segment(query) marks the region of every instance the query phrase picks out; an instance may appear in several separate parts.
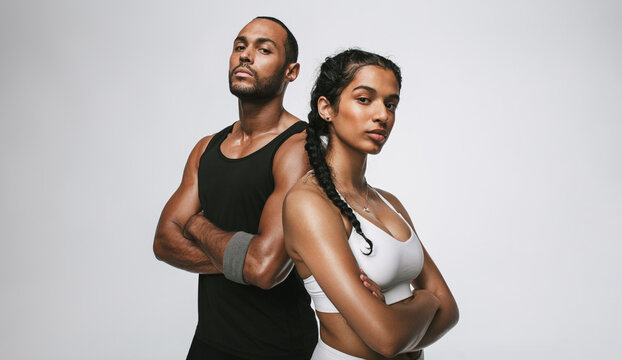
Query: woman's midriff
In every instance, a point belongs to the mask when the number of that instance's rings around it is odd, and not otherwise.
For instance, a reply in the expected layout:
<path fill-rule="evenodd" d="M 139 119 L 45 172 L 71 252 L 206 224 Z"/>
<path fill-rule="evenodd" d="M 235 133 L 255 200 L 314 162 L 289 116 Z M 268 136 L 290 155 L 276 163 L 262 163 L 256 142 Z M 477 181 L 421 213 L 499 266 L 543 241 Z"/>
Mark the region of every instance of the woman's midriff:
<path fill-rule="evenodd" d="M 406 360 L 412 358 L 405 354 L 392 358 L 387 358 L 382 356 L 370 348 L 354 331 L 340 313 L 328 313 L 316 312 L 320 322 L 320 336 L 324 343 L 340 351 L 354 356 L 372 360 L 380 360 L 391 359 Z M 407 299 L 401 300 L 406 301 Z"/>

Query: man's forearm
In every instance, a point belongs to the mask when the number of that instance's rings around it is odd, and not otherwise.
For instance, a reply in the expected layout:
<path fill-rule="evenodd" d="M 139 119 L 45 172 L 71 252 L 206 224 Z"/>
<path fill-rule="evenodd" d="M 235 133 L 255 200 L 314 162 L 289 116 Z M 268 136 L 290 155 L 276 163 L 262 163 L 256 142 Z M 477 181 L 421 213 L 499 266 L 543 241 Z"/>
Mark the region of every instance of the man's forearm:
<path fill-rule="evenodd" d="M 185 270 L 189 272 L 201 274 L 219 274 L 222 272 L 212 264 L 209 258 L 205 257 L 205 260 L 198 262 L 190 262 L 173 258 L 167 259 L 160 259 L 170 265 L 180 269 Z M 199 251 L 204 255 L 202 251 L 197 247 L 195 247 L 197 251 Z"/>
<path fill-rule="evenodd" d="M 213 274 L 222 273 L 212 263 L 209 257 L 192 241 L 182 236 L 181 233 L 177 235 L 173 232 L 157 235 L 154 244 L 154 253 L 158 259 L 167 263 L 172 266 L 194 273 Z"/>
<path fill-rule="evenodd" d="M 228 232 L 219 228 L 200 213 L 191 217 L 185 226 L 184 235 L 192 239 L 206 255 L 214 266 L 230 280 L 242 284 L 254 285 L 263 289 L 269 289 L 283 281 L 293 268 L 293 264 L 283 249 L 270 248 L 260 235 L 246 233 L 242 231 L 236 232 Z"/>
<path fill-rule="evenodd" d="M 194 239 L 196 244 L 209 259 L 211 263 L 219 272 L 223 272 L 223 260 L 225 250 L 229 241 L 236 232 L 228 232 L 220 229 L 206 218 L 201 213 L 191 217 L 185 227 L 184 232 Z"/>

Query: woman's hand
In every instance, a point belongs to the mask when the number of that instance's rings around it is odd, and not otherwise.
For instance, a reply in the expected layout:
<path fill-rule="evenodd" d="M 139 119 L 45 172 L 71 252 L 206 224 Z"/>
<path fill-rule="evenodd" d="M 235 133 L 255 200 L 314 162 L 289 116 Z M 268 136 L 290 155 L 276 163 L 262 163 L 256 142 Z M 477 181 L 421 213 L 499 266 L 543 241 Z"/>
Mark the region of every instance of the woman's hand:
<path fill-rule="evenodd" d="M 385 300 L 384 294 L 382 292 L 380 287 L 373 281 L 369 278 L 367 276 L 361 268 L 360 271 L 360 278 L 363 283 L 364 286 L 370 291 L 371 291 L 374 296 L 384 303 L 386 303 Z"/>

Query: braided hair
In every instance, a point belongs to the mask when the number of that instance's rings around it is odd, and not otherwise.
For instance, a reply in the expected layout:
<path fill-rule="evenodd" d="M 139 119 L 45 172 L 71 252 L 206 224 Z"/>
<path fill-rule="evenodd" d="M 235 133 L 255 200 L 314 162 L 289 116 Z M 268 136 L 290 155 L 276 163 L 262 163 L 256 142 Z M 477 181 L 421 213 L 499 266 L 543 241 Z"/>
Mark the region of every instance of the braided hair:
<path fill-rule="evenodd" d="M 327 57 L 321 66 L 319 74 L 311 92 L 310 111 L 308 115 L 309 127 L 308 125 L 305 149 L 318 182 L 330 200 L 350 222 L 356 232 L 364 238 L 368 245 L 368 252 L 362 252 L 366 255 L 371 255 L 373 248 L 373 244 L 361 230 L 360 224 L 353 211 L 337 192 L 333 179 L 333 173 L 325 158 L 326 150 L 322 143 L 321 137 L 328 137 L 328 146 L 330 146 L 329 123 L 319 115 L 318 106 L 318 99 L 323 96 L 328 100 L 334 111 L 338 111 L 340 97 L 342 92 L 354 78 L 358 70 L 367 65 L 374 65 L 393 72 L 401 89 L 401 72 L 399 67 L 389 59 L 376 54 L 357 49 L 349 49 L 331 57 Z"/>

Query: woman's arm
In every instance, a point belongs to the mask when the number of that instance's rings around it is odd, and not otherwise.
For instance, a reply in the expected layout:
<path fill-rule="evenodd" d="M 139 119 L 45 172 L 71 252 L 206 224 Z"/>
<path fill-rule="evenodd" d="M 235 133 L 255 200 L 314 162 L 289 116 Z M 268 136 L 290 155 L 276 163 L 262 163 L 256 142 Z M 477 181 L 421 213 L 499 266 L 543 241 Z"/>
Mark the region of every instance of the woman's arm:
<path fill-rule="evenodd" d="M 441 273 L 424 247 L 424 263 L 423 268 L 420 274 L 412 283 L 415 289 L 425 289 L 431 291 L 440 301 L 440 306 L 421 341 L 416 345 L 416 349 L 421 349 L 433 343 L 439 339 L 453 327 L 458 322 L 459 316 L 458 308 L 454 298 Z M 377 189 L 381 193 L 407 221 L 414 230 L 412 221 L 404 207 L 395 196 L 385 191 Z"/>
<path fill-rule="evenodd" d="M 458 323 L 459 315 L 459 311 L 455 300 L 438 269 L 424 248 L 424 257 L 425 255 L 424 267 L 420 276 L 413 281 L 413 286 L 418 289 L 427 289 L 436 295 L 440 302 L 440 306 L 432 322 L 420 342 L 417 344 L 416 349 L 421 349 L 435 342 L 439 339 Z"/>
<path fill-rule="evenodd" d="M 379 301 L 365 288 L 359 277 L 359 268 L 348 244 L 346 232 L 340 214 L 320 191 L 310 185 L 298 185 L 287 195 L 284 205 L 283 217 L 285 241 L 289 251 L 295 253 L 307 266 L 323 290 L 352 328 L 370 348 L 386 357 L 392 357 L 420 340 L 426 332 L 439 306 L 439 300 L 430 292 L 423 290 L 407 301 L 389 306 Z"/>

